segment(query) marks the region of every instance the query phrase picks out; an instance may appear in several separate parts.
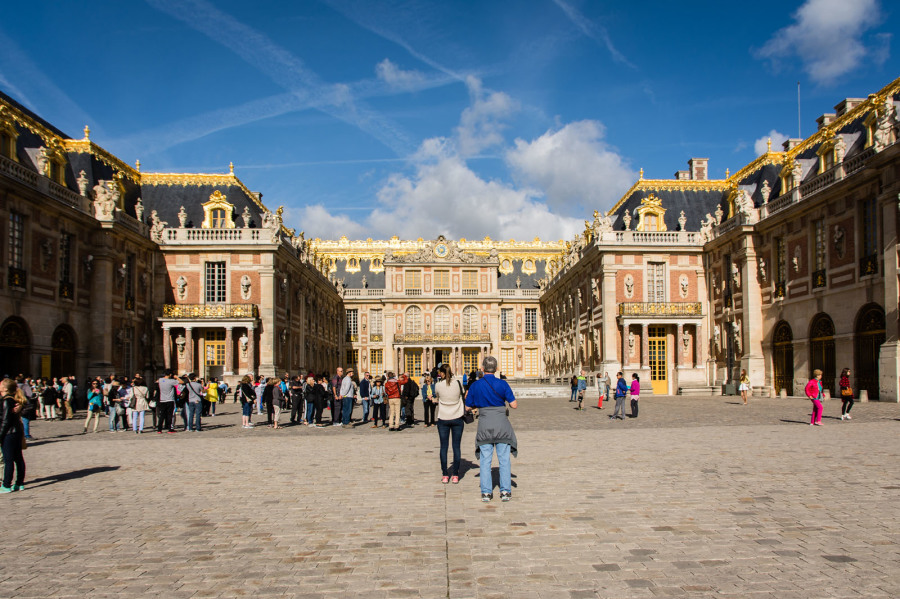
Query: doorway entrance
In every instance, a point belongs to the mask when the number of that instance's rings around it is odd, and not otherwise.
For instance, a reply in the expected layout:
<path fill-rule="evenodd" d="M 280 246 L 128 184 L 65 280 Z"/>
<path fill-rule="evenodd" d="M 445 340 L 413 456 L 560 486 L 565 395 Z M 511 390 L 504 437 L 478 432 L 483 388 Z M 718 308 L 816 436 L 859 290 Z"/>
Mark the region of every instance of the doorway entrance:
<path fill-rule="evenodd" d="M 448 348 L 434 348 L 434 366 L 436 367 L 442 364 L 451 364 L 452 369 L 452 351 Z"/>
<path fill-rule="evenodd" d="M 652 388 L 655 395 L 664 395 L 668 394 L 667 366 L 667 346 L 666 331 L 664 326 L 649 326 L 648 332 L 649 364 Z"/>
<path fill-rule="evenodd" d="M 793 381 L 794 377 L 793 358 L 793 340 L 791 326 L 786 321 L 781 321 L 775 326 L 774 339 L 773 366 L 774 366 L 774 386 L 776 394 L 780 394 L 781 390 L 785 388 L 787 395 L 793 395 Z"/>

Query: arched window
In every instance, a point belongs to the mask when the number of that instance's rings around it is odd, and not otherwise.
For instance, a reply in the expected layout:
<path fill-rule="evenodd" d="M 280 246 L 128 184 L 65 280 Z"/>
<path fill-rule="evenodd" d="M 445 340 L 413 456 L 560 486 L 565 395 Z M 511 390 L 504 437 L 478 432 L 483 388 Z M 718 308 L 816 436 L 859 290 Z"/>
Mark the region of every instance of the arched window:
<path fill-rule="evenodd" d="M 884 310 L 877 304 L 872 303 L 861 308 L 857 316 L 854 336 L 855 372 L 856 387 L 860 390 L 866 389 L 870 399 L 877 399 L 879 395 L 879 371 L 880 349 L 886 338 L 886 322 Z"/>
<path fill-rule="evenodd" d="M 822 381 L 822 389 L 829 389 L 834 395 L 835 367 L 835 343 L 834 339 L 835 329 L 832 319 L 826 313 L 819 313 L 812 319 L 810 327 L 810 379 L 812 375 L 812 370 L 819 369 L 823 372 Z"/>
<path fill-rule="evenodd" d="M 17 317 L 8 317 L 0 327 L 0 362 L 11 376 L 19 374 L 28 374 L 31 370 L 31 342 L 29 329 L 25 321 Z"/>
<path fill-rule="evenodd" d="M 463 309 L 462 316 L 462 334 L 473 334 L 478 333 L 478 310 L 473 306 L 468 306 Z"/>
<path fill-rule="evenodd" d="M 793 379 L 794 375 L 793 362 L 793 337 L 790 325 L 786 321 L 781 321 L 775 326 L 773 349 L 774 383 L 776 393 L 780 393 L 781 389 L 785 389 L 788 395 L 793 395 Z"/>
<path fill-rule="evenodd" d="M 405 332 L 408 334 L 422 334 L 422 312 L 420 308 L 416 306 L 412 306 L 407 309 L 405 315 Z"/>
<path fill-rule="evenodd" d="M 54 376 L 67 376 L 75 374 L 75 358 L 76 344 L 75 335 L 71 328 L 65 325 L 61 325 L 57 327 L 52 336 L 51 347 L 51 374 Z"/>
<path fill-rule="evenodd" d="M 450 315 L 450 311 L 448 307 L 444 306 L 439 306 L 435 309 L 434 316 L 434 334 L 448 334 L 451 332 Z"/>

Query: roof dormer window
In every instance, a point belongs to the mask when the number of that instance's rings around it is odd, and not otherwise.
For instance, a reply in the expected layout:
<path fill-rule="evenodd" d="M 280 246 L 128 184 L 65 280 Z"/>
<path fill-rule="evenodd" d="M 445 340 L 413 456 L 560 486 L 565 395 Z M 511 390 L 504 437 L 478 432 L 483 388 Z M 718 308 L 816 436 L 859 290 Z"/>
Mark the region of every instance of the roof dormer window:
<path fill-rule="evenodd" d="M 637 209 L 638 219 L 637 231 L 651 232 L 666 231 L 667 229 L 664 219 L 664 215 L 666 210 L 661 204 L 662 200 L 652 193 L 641 200 L 641 204 Z"/>
<path fill-rule="evenodd" d="M 204 219 L 200 228 L 209 229 L 230 229 L 235 227 L 233 216 L 234 207 L 220 191 L 216 190 L 210 195 L 210 200 L 202 205 L 204 212 Z"/>

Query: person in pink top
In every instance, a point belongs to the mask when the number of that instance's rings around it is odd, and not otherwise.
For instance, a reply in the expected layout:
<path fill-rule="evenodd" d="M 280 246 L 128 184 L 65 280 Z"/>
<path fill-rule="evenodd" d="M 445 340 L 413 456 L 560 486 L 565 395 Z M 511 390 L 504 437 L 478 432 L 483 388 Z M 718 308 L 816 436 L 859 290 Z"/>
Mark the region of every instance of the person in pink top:
<path fill-rule="evenodd" d="M 807 396 L 811 401 L 813 405 L 811 417 L 810 425 L 822 426 L 823 405 L 821 400 L 823 396 L 821 380 L 823 374 L 820 369 L 813 370 L 813 377 L 807 384 L 805 388 L 805 392 Z"/>
<path fill-rule="evenodd" d="M 631 386 L 629 391 L 631 396 L 631 418 L 638 418 L 638 413 L 640 389 L 640 383 L 638 373 L 633 373 Z"/>

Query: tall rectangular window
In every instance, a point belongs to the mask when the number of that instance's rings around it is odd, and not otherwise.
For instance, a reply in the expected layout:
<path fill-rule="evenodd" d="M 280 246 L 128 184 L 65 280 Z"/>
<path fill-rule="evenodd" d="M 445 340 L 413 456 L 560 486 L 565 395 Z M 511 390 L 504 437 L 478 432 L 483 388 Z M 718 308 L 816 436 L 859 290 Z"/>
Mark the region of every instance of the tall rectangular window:
<path fill-rule="evenodd" d="M 205 362 L 206 366 L 217 366 L 224 365 L 225 357 L 225 330 L 206 331 L 204 338 L 205 352 Z"/>
<path fill-rule="evenodd" d="M 661 303 L 666 301 L 665 290 L 665 263 L 659 262 L 650 262 L 647 266 L 647 282 L 648 286 L 647 301 L 651 303 Z"/>
<path fill-rule="evenodd" d="M 346 309 L 346 340 L 352 342 L 358 340 L 358 309 Z"/>
<path fill-rule="evenodd" d="M 509 335 L 513 334 L 513 327 L 514 309 L 501 309 L 501 317 L 500 322 L 502 335 Z"/>
<path fill-rule="evenodd" d="M 419 270 L 407 270 L 405 273 L 405 287 L 407 290 L 414 289 L 422 289 L 422 272 Z"/>
<path fill-rule="evenodd" d="M 134 254 L 130 253 L 126 255 L 126 260 L 124 264 L 125 272 L 125 291 L 126 295 L 134 296 L 134 278 L 135 258 Z"/>
<path fill-rule="evenodd" d="M 0 155 L 4 156 L 8 158 L 13 158 L 12 143 L 12 138 L 6 131 L 0 130 Z"/>
<path fill-rule="evenodd" d="M 68 233 L 62 233 L 60 239 L 59 264 L 60 282 L 71 282 L 72 247 L 72 235 Z"/>
<path fill-rule="evenodd" d="M 8 262 L 9 267 L 19 269 L 24 269 L 24 219 L 23 215 L 11 211 L 9 215 Z"/>
<path fill-rule="evenodd" d="M 539 376 L 538 349 L 527 348 L 524 351 L 524 374 L 527 376 Z"/>
<path fill-rule="evenodd" d="M 383 372 L 383 349 L 370 349 L 369 371 L 374 377 Z"/>
<path fill-rule="evenodd" d="M 226 292 L 226 266 L 225 262 L 206 262 L 206 303 L 223 303 L 227 301 Z"/>
<path fill-rule="evenodd" d="M 873 197 L 862 202 L 861 208 L 862 212 L 861 219 L 862 232 L 861 230 L 863 256 L 870 256 L 876 254 L 878 250 L 877 246 L 878 242 L 877 233 L 877 202 Z"/>
<path fill-rule="evenodd" d="M 815 271 L 824 270 L 826 267 L 826 253 L 827 249 L 826 242 L 824 219 L 819 219 L 814 222 L 815 252 Z"/>
<path fill-rule="evenodd" d="M 515 374 L 515 361 L 514 354 L 515 350 L 511 348 L 503 348 L 500 353 L 500 365 L 499 363 L 500 372 L 509 376 Z"/>
<path fill-rule="evenodd" d="M 434 289 L 450 289 L 450 270 L 434 270 Z"/>
<path fill-rule="evenodd" d="M 526 336 L 537 336 L 537 308 L 525 308 L 525 330 Z"/>
<path fill-rule="evenodd" d="M 380 310 L 371 310 L 369 313 L 369 318 L 370 334 L 375 335 L 383 335 L 383 312 Z"/>
<path fill-rule="evenodd" d="M 359 349 L 347 349 L 346 352 L 346 362 L 345 366 L 349 367 L 353 367 L 358 369 L 359 353 Z"/>
<path fill-rule="evenodd" d="M 775 248 L 776 252 L 775 263 L 775 281 L 782 284 L 786 279 L 785 275 L 786 271 L 786 256 L 785 241 L 784 237 L 778 237 L 775 241 Z"/>
<path fill-rule="evenodd" d="M 478 271 L 472 270 L 464 270 L 462 273 L 462 289 L 467 290 L 477 290 L 478 286 L 477 278 L 478 276 Z"/>
<path fill-rule="evenodd" d="M 122 357 L 124 372 L 130 373 L 134 373 L 134 327 L 123 327 Z"/>

